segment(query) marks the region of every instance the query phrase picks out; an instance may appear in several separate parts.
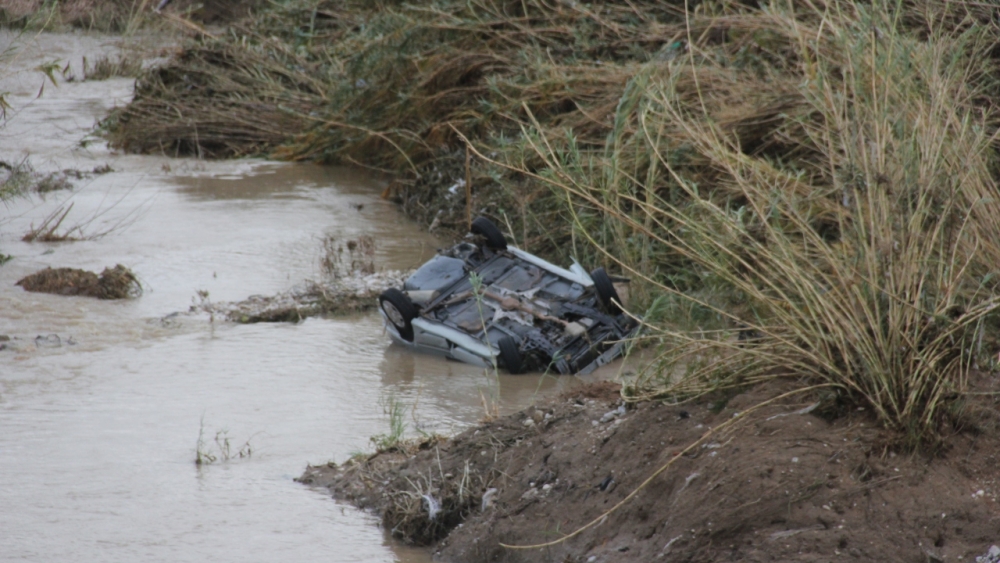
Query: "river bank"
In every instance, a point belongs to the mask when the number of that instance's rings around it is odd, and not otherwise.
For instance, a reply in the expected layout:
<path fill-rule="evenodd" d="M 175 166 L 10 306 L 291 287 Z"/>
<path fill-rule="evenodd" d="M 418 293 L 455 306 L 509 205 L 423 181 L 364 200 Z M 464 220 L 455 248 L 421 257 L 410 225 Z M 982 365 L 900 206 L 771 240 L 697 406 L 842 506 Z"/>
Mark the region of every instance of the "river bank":
<path fill-rule="evenodd" d="M 658 402 L 623 403 L 617 384 L 601 383 L 574 390 L 523 411 L 473 426 L 451 439 L 428 441 L 408 452 L 391 451 L 308 468 L 298 481 L 330 490 L 334 497 L 372 512 L 393 536 L 410 543 L 430 546 L 437 561 L 577 562 L 676 561 L 706 563 L 720 561 L 934 561 L 978 561 L 998 539 L 997 498 L 1000 494 L 998 417 L 989 405 L 970 405 L 970 428 L 949 433 L 949 451 L 935 458 L 895 453 L 888 443 L 892 439 L 869 413 L 858 411 L 832 419 L 817 412 L 818 403 L 789 398 L 758 409 L 759 404 L 790 389 L 765 386 L 720 402 L 669 405 Z M 994 378 L 981 379 L 981 391 L 998 391 Z"/>
<path fill-rule="evenodd" d="M 0 213 L 0 252 L 9 257 L 0 267 L 0 496 L 0 560 L 15 561 L 191 562 L 209 560 L 332 562 L 426 563 L 429 555 L 387 539 L 371 517 L 293 482 L 306 464 L 345 459 L 386 428 L 380 401 L 391 395 L 428 431 L 450 433 L 476 420 L 481 410 L 481 372 L 430 358 L 413 358 L 389 347 L 377 316 L 364 312 L 285 323 L 235 324 L 203 311 L 187 313 L 192 305 L 238 303 L 253 295 L 279 296 L 309 279 L 323 282 L 323 240 L 350 241 L 367 234 L 380 242 L 370 258 L 378 271 L 407 270 L 422 262 L 438 243 L 380 197 L 384 182 L 347 168 L 251 159 L 219 161 L 122 154 L 92 135 L 95 123 L 131 98 L 133 79 L 71 81 L 56 73 L 57 87 L 37 67 L 57 57 L 79 78 L 84 57 L 90 62 L 119 56 L 121 36 L 79 32 L 22 34 L 0 30 L 0 52 L 17 55 L 1 60 L 0 88 L 11 107 L 0 128 L 0 161 L 30 164 L 41 179 L 64 170 L 104 172 L 66 176 L 69 186 L 41 194 L 30 191 L 4 201 Z M 68 267 L 94 272 L 121 263 L 135 273 L 145 289 L 140 297 L 120 300 L 26 292 L 15 282 L 41 269 Z M 74 241 L 27 241 L 24 236 L 54 212 L 73 207 L 57 232 L 72 231 Z M 500 399 L 512 408 L 557 384 L 533 379 L 506 383 Z M 250 457 L 236 455 L 245 442 L 253 449 Z M 195 465 L 199 452 L 217 460 Z M 230 460 L 222 453 L 227 441 L 232 444 Z"/>

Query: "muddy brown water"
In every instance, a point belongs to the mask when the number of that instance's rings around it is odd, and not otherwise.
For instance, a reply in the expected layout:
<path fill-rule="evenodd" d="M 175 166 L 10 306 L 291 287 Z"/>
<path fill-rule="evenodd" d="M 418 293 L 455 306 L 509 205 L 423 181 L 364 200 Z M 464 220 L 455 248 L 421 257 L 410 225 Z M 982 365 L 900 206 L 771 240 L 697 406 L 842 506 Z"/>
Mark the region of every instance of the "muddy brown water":
<path fill-rule="evenodd" d="M 377 266 L 384 269 L 410 269 L 431 255 L 440 241 L 418 229 L 379 196 L 381 184 L 357 170 L 251 160 L 220 162 L 116 154 L 89 134 L 96 120 L 131 95 L 131 79 L 48 84 L 39 97 L 43 76 L 33 68 L 51 59 L 78 68 L 83 57 L 116 52 L 118 38 L 79 34 L 21 35 L 1 32 L 0 89 L 12 107 L 0 131 L 0 160 L 29 162 L 40 172 L 111 165 L 113 172 L 76 181 L 76 190 L 14 200 L 0 208 L 0 251 L 15 258 L 0 268 L 0 334 L 11 338 L 0 354 L 0 549 L 4 561 L 427 561 L 430 555 L 389 541 L 369 516 L 293 481 L 309 463 L 346 460 L 353 452 L 370 451 L 369 437 L 389 430 L 383 406 L 391 397 L 405 406 L 408 435 L 424 432 L 453 433 L 480 419 L 492 388 L 481 369 L 409 352 L 387 341 L 376 313 L 340 318 L 312 318 L 298 324 L 232 325 L 185 312 L 202 291 L 215 301 L 240 300 L 254 294 L 273 295 L 319 275 L 320 239 L 327 234 L 341 240 L 369 234 L 378 239 Z M 141 299 L 117 301 L 27 293 L 13 283 L 44 267 L 74 267 L 98 272 L 120 262 L 135 271 L 146 289 Z M 580 383 L 578 379 L 530 376 L 500 377 L 500 408 L 505 413 Z M 58 208 L 74 204 L 64 226 L 79 226 L 86 240 L 62 243 L 24 243 L 20 237 Z M 213 438 L 230 439 L 232 455 L 248 441 L 253 455 L 199 466 L 194 463 L 200 433 L 207 453 L 223 457 Z"/>

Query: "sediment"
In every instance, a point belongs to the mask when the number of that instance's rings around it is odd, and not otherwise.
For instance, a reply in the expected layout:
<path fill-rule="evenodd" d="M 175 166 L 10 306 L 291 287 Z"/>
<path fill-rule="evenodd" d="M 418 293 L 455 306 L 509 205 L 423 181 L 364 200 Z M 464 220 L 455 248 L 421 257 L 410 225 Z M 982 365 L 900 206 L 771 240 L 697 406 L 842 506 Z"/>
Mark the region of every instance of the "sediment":
<path fill-rule="evenodd" d="M 616 386 L 602 382 L 516 414 L 476 425 L 451 439 L 431 441 L 408 452 L 394 451 L 308 468 L 299 481 L 330 490 L 334 497 L 374 512 L 393 536 L 410 543 L 429 546 L 440 561 L 538 561 L 603 562 L 626 561 L 971 561 L 997 541 L 997 497 L 1000 493 L 1000 445 L 994 433 L 953 433 L 948 452 L 935 458 L 897 454 L 867 412 L 855 411 L 831 420 L 821 417 L 811 401 L 776 403 L 752 412 L 745 421 L 723 430 L 722 425 L 782 390 L 763 387 L 720 401 L 675 406 L 655 401 L 625 405 Z M 1000 421 L 992 407 L 977 415 L 981 429 Z"/>
<path fill-rule="evenodd" d="M 62 295 L 73 295 L 93 297 L 101 299 L 121 299 L 140 296 L 142 292 L 141 284 L 133 272 L 120 264 L 112 268 L 105 268 L 99 276 L 96 273 L 74 268 L 47 268 L 18 280 L 15 284 L 23 287 L 25 291 L 47 293 Z"/>

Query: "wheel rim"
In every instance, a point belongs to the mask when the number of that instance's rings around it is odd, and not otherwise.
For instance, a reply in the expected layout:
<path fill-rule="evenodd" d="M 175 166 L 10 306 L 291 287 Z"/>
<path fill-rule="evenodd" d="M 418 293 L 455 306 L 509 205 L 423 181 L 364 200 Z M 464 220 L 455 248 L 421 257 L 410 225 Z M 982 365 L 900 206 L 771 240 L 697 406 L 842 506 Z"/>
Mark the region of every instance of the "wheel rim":
<path fill-rule="evenodd" d="M 405 322 L 403 316 L 394 304 L 388 301 L 383 301 L 382 308 L 388 318 L 397 328 L 405 328 Z"/>

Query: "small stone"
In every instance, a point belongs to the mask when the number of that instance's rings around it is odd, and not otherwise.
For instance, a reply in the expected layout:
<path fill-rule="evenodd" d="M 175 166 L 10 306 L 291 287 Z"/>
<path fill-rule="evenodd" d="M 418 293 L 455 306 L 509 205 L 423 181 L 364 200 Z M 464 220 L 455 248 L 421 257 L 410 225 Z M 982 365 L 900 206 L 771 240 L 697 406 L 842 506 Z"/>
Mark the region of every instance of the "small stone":
<path fill-rule="evenodd" d="M 45 336 L 40 335 L 36 337 L 35 342 L 36 347 L 43 348 L 51 348 L 60 347 L 62 344 L 61 338 L 55 334 L 50 334 Z"/>
<path fill-rule="evenodd" d="M 493 505 L 494 499 L 498 492 L 498 489 L 494 488 L 489 488 L 485 493 L 482 498 L 481 506 L 481 510 L 484 511 L 491 507 Z"/>
<path fill-rule="evenodd" d="M 521 500 L 529 500 L 535 498 L 539 495 L 539 490 L 536 488 L 529 488 L 526 492 L 521 495 Z"/>

